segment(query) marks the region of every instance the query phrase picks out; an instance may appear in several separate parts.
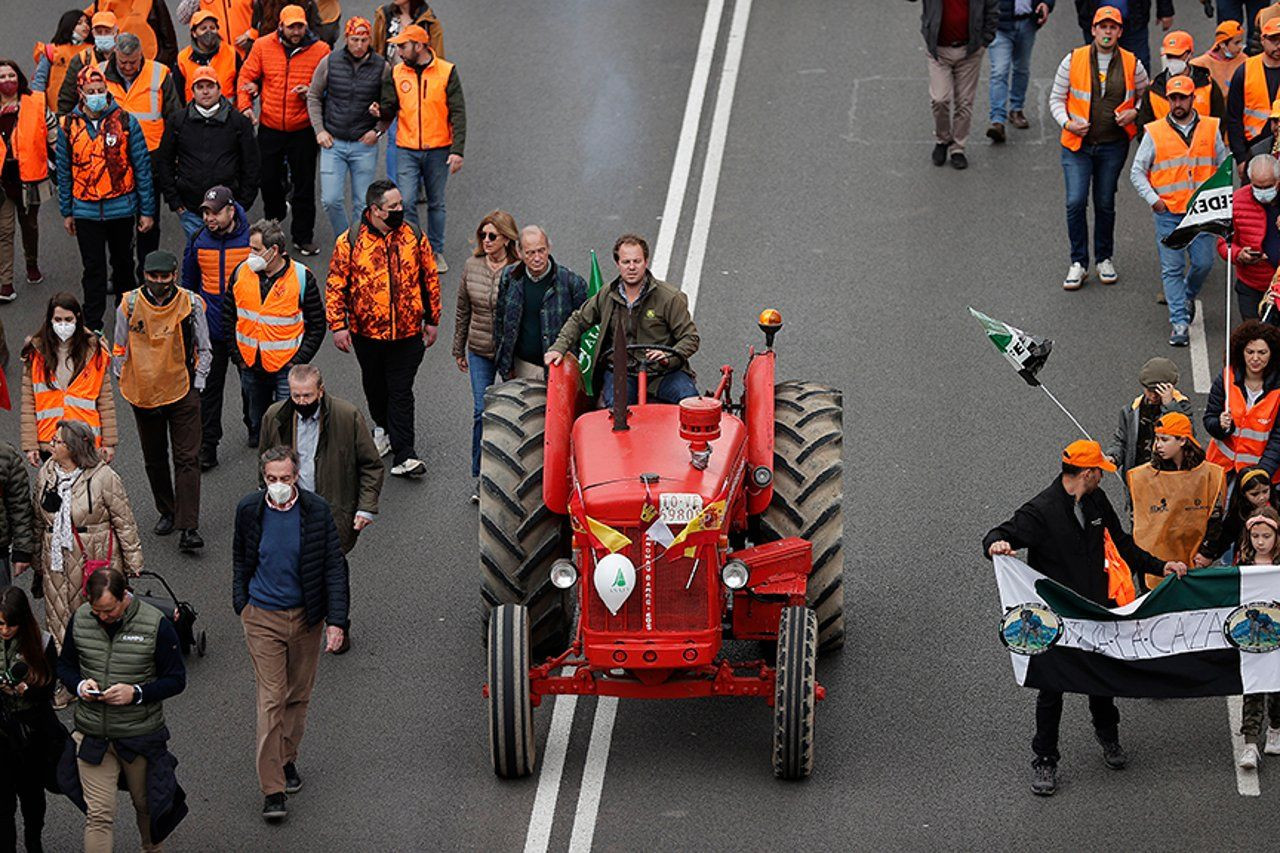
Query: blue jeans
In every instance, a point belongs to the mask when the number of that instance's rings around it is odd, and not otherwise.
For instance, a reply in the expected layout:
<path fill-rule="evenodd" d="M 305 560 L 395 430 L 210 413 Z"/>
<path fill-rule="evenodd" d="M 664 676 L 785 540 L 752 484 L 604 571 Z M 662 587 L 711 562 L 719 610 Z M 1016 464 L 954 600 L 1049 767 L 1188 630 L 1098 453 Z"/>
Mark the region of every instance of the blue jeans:
<path fill-rule="evenodd" d="M 480 453 L 482 433 L 482 420 L 485 392 L 487 388 L 494 384 L 496 376 L 496 365 L 494 359 L 468 351 L 466 355 L 468 363 L 469 375 L 473 397 L 472 471 L 472 478 L 478 478 L 480 471 Z"/>
<path fill-rule="evenodd" d="M 685 398 L 700 395 L 692 378 L 682 370 L 677 370 L 659 378 L 649 377 L 648 396 L 660 402 L 674 404 Z M 611 369 L 603 372 L 602 403 L 605 408 L 611 407 L 614 399 L 613 376 Z M 638 386 L 636 377 L 628 377 L 628 394 L 630 403 L 636 403 L 638 394 Z"/>
<path fill-rule="evenodd" d="M 266 410 L 272 403 L 289 397 L 288 369 L 282 369 L 274 373 L 269 373 L 257 368 L 249 368 L 239 367 L 239 373 L 242 391 L 246 407 L 250 439 L 256 439 L 260 433 L 261 422 Z"/>
<path fill-rule="evenodd" d="M 370 147 L 360 142 L 335 139 L 332 148 L 321 148 L 319 165 L 322 205 L 337 237 L 347 230 L 351 221 L 358 221 L 364 209 L 366 191 L 375 178 L 378 150 L 376 145 Z M 349 174 L 352 196 L 352 217 L 348 218 L 345 202 Z"/>
<path fill-rule="evenodd" d="M 1168 306 L 1170 323 L 1175 326 L 1189 323 L 1189 302 L 1195 299 L 1213 267 L 1216 256 L 1216 236 L 1203 233 L 1195 237 L 1186 249 L 1171 249 L 1160 241 L 1174 230 L 1184 217 L 1181 213 L 1153 213 L 1156 239 L 1161 267 L 1163 289 Z"/>
<path fill-rule="evenodd" d="M 447 146 L 423 150 L 398 148 L 398 169 L 396 183 L 402 194 L 406 219 L 416 226 L 420 226 L 416 203 L 420 181 L 425 184 L 428 210 L 427 236 L 433 251 L 438 256 L 442 254 L 446 220 L 445 189 L 448 173 L 447 161 L 450 153 Z"/>
<path fill-rule="evenodd" d="M 1014 21 L 1010 30 L 998 29 L 994 40 L 988 50 L 990 65 L 989 99 L 990 103 L 990 122 L 995 123 L 1005 123 L 1009 109 L 1019 111 L 1023 109 L 1030 75 L 1030 62 L 1037 29 L 1033 18 Z"/>
<path fill-rule="evenodd" d="M 204 226 L 203 216 L 198 212 L 193 212 L 189 210 L 184 210 L 180 215 L 180 219 L 187 242 Z"/>
<path fill-rule="evenodd" d="M 1064 172 L 1067 222 L 1071 261 L 1087 266 L 1089 262 L 1087 208 L 1091 182 L 1095 214 L 1094 255 L 1097 260 L 1111 259 L 1114 249 L 1115 202 L 1118 180 L 1128 154 L 1128 141 L 1107 143 L 1092 146 L 1084 145 L 1077 152 L 1061 146 L 1061 161 Z"/>

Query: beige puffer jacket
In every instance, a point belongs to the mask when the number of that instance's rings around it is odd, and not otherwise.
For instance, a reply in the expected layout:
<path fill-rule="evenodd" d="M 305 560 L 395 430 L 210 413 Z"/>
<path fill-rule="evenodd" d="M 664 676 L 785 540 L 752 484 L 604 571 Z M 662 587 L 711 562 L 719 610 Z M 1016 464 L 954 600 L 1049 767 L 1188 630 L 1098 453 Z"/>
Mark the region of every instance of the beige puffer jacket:
<path fill-rule="evenodd" d="M 502 268 L 494 271 L 489 268 L 485 258 L 472 256 L 467 259 L 458 291 L 453 348 L 452 353 L 455 359 L 465 357 L 467 350 L 491 359 L 495 354 L 496 344 L 494 336 L 495 316 L 498 286 Z"/>
<path fill-rule="evenodd" d="M 71 489 L 71 519 L 90 559 L 106 560 L 110 531 L 114 531 L 115 543 L 110 547 L 112 567 L 134 574 L 142 570 L 143 560 L 138 530 L 125 488 L 117 473 L 107 464 L 99 462 L 96 466 L 83 472 Z M 37 475 L 33 495 L 38 532 L 35 562 L 44 573 L 44 592 L 47 630 L 53 635 L 60 650 L 70 617 L 85 600 L 80 594 L 85 556 L 73 542 L 71 551 L 63 550 L 63 573 L 51 571 L 51 544 L 54 515 L 43 508 L 41 499 L 46 489 L 56 489 L 56 462 L 50 458 L 41 467 Z"/>

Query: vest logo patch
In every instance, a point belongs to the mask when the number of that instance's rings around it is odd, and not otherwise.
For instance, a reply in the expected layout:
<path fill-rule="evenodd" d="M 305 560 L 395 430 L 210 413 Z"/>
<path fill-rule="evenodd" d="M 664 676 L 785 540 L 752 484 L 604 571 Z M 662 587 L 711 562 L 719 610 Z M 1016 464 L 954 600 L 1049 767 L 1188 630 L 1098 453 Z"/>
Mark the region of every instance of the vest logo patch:
<path fill-rule="evenodd" d="M 120 642 L 143 643 L 147 641 L 147 639 L 144 635 L 138 634 L 122 634 L 119 638 Z"/>
<path fill-rule="evenodd" d="M 105 136 L 105 144 L 109 147 L 115 147 L 119 142 L 119 137 L 113 133 L 107 133 Z"/>
<path fill-rule="evenodd" d="M 412 84 L 408 81 L 402 81 L 400 84 L 400 88 L 402 92 L 408 93 L 413 89 Z"/>

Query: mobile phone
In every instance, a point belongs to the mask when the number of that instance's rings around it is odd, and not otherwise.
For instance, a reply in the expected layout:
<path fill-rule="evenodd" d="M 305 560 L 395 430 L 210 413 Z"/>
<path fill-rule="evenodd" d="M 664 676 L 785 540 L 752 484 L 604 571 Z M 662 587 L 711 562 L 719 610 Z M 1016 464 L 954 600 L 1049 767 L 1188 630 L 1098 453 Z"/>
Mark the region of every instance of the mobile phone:
<path fill-rule="evenodd" d="M 99 697 L 103 695 L 103 692 L 99 689 L 89 688 L 85 688 L 84 693 L 88 696 L 92 696 Z"/>

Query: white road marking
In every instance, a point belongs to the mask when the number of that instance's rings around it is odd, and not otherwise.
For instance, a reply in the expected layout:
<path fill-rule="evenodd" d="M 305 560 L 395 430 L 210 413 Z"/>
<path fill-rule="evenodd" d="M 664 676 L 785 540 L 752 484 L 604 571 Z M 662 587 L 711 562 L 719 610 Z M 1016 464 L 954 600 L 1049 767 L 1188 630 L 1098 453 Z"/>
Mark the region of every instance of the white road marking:
<path fill-rule="evenodd" d="M 1242 717 L 1242 696 L 1229 696 L 1227 700 L 1228 719 L 1231 735 L 1232 748 L 1231 761 L 1235 768 L 1238 793 L 1243 796 L 1260 796 L 1260 783 L 1257 769 L 1245 769 L 1238 766 L 1236 758 L 1244 746 L 1244 737 L 1239 733 Z"/>
<path fill-rule="evenodd" d="M 1192 365 L 1193 386 L 1196 393 L 1208 393 L 1211 386 L 1211 378 L 1204 321 L 1204 310 L 1202 301 L 1196 300 L 1196 315 L 1189 328 L 1190 348 L 1190 354 Z"/>
<path fill-rule="evenodd" d="M 600 697 L 597 704 L 569 847 L 569 853 L 588 853 L 591 849 L 602 792 L 618 702 L 616 697 Z"/>
<path fill-rule="evenodd" d="M 548 848 L 555 812 L 555 808 L 568 746 L 577 699 L 577 695 L 561 695 L 555 699 L 551 723 L 544 751 L 537 790 L 526 837 L 525 853 L 544 853 Z"/>
<path fill-rule="evenodd" d="M 689 308 L 693 311 L 697 300 L 706 248 L 715 202 L 733 102 L 751 7 L 751 0 L 736 0 L 726 48 L 726 53 L 719 84 L 709 137 L 690 243 L 683 271 L 682 288 L 688 296 Z"/>

